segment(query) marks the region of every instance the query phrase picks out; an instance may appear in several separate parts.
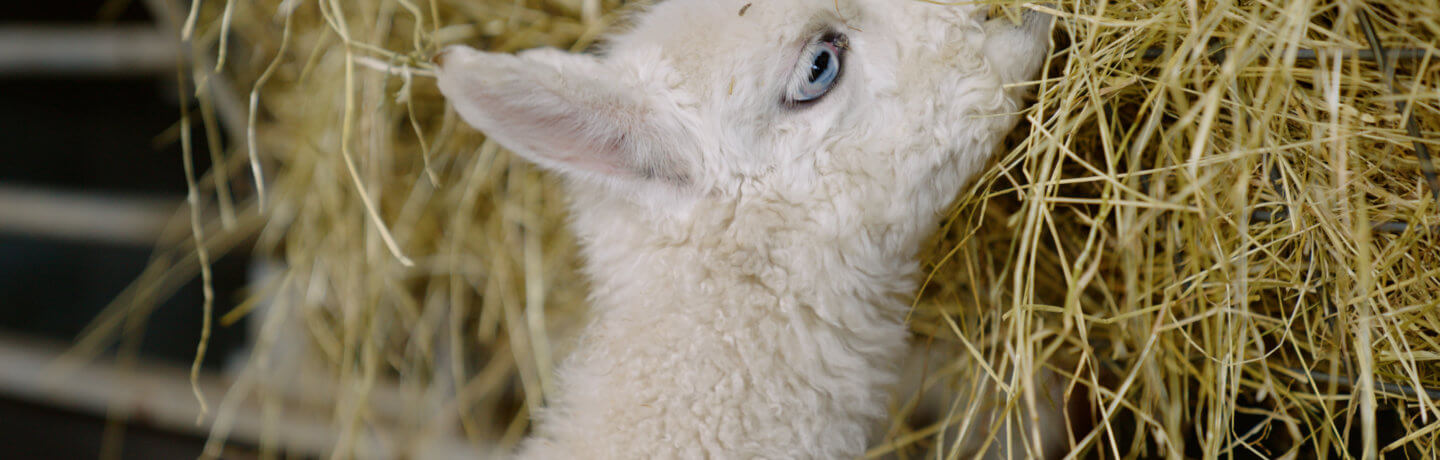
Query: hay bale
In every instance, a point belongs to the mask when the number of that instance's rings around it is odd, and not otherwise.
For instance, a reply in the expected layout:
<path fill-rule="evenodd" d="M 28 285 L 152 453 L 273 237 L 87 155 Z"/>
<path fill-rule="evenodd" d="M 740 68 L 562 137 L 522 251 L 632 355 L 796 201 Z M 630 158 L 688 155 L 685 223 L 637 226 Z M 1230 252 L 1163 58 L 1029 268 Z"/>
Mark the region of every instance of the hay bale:
<path fill-rule="evenodd" d="M 1390 1 L 1201 2 L 1157 0 L 1069 2 L 1057 7 L 1026 5 L 1056 13 L 1058 51 L 1010 150 L 964 195 L 924 253 L 926 278 L 911 319 L 917 339 L 966 349 L 947 370 L 991 366 L 1009 389 L 1004 405 L 1014 428 L 1035 398 L 1021 377 L 1046 367 L 1073 380 L 1071 396 L 1088 409 L 1072 438 L 1077 449 L 1109 456 L 1211 456 L 1244 450 L 1268 456 L 1322 452 L 1436 457 L 1440 389 L 1440 189 L 1417 158 L 1416 146 L 1440 147 L 1436 6 Z M 396 425 L 415 432 L 459 426 L 477 443 L 514 444 L 544 397 L 566 330 L 583 321 L 585 283 L 575 274 L 574 246 L 554 182 L 460 124 L 436 92 L 426 59 L 441 46 L 458 42 L 504 52 L 544 45 L 584 50 L 616 16 L 616 0 L 368 0 L 297 2 L 269 0 L 202 7 L 195 45 L 212 48 L 218 36 L 230 36 L 229 76 L 256 89 L 255 145 L 267 181 L 258 250 L 285 260 L 290 320 L 306 324 L 317 360 L 332 376 L 342 456 L 368 424 Z M 900 395 L 892 428 L 871 455 L 910 455 L 932 447 L 954 418 L 928 426 L 905 425 L 913 395 Z M 365 410 L 368 389 L 377 381 L 399 381 L 419 398 L 440 398 L 406 420 L 380 420 Z M 1369 54 L 1374 40 L 1403 58 L 1384 62 Z M 251 363 L 256 379 L 280 378 Z M 250 216 L 260 204 L 253 199 L 238 204 Z M 955 415 L 974 403 L 956 400 Z M 240 188 L 249 178 L 226 177 Z"/>

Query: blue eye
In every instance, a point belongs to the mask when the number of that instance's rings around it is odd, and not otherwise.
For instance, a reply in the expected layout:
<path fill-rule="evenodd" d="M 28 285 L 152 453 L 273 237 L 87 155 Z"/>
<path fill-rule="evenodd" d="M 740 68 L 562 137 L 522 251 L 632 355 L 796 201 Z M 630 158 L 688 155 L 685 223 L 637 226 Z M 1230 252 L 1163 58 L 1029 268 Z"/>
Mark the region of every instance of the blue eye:
<path fill-rule="evenodd" d="M 842 49 L 847 45 L 842 34 L 815 42 L 806 47 L 799 62 L 796 74 L 787 95 L 787 102 L 796 103 L 813 101 L 825 95 L 835 84 L 840 74 Z"/>

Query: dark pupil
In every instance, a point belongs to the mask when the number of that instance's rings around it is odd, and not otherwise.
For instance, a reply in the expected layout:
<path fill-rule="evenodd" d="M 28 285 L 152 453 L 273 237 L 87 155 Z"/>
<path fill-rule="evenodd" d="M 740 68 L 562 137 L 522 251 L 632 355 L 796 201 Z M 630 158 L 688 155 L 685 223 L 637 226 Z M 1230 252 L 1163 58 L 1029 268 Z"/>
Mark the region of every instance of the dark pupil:
<path fill-rule="evenodd" d="M 814 83 L 825 71 L 828 68 L 831 54 L 827 51 L 819 54 L 812 63 L 811 72 L 809 76 L 809 82 Z"/>

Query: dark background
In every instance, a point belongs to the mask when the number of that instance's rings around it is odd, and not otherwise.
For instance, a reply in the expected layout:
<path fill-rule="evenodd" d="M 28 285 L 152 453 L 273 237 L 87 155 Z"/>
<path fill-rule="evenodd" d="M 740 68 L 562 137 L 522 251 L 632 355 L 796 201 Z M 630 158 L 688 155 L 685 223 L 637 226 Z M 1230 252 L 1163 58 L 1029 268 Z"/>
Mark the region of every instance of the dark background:
<path fill-rule="evenodd" d="M 0 72 L 0 187 L 79 194 L 99 199 L 113 197 L 174 201 L 179 212 L 187 189 L 179 146 L 165 132 L 178 123 L 180 110 L 174 74 L 70 75 L 54 72 Z M 65 346 L 147 266 L 154 244 L 87 241 L 47 234 L 7 232 L 0 224 L 0 334 L 20 341 Z M 73 412 L 0 392 L 0 459 L 98 458 L 105 421 L 103 414 Z M 156 26 L 141 2 L 73 1 L 10 1 L 0 8 L 0 28 Z M 139 350 L 142 359 L 190 366 L 201 330 L 201 285 L 193 280 L 160 305 L 149 319 Z M 126 426 L 123 459 L 196 458 L 204 438 L 155 430 L 139 420 Z M 249 262 L 242 248 L 215 262 L 215 312 L 229 311 L 241 295 Z M 227 328 L 216 324 L 205 366 L 218 371 L 245 340 L 244 322 Z M 194 131 L 198 172 L 209 168 L 205 135 L 198 122 Z"/>

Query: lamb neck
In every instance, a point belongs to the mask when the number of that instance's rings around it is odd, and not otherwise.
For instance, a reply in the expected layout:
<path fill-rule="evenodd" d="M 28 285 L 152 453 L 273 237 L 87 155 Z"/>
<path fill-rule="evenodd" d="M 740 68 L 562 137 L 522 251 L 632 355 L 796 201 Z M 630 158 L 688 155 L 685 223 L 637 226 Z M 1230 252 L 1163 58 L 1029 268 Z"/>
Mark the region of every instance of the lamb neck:
<path fill-rule="evenodd" d="M 616 458 L 713 456 L 793 458 L 817 455 L 836 458 L 862 454 L 872 424 L 885 416 L 887 393 L 906 342 L 902 296 L 913 290 L 914 261 L 885 254 L 863 226 L 850 233 L 814 232 L 814 213 L 732 207 L 721 213 L 698 211 L 685 223 L 659 223 L 610 208 L 576 209 L 575 224 L 582 241 L 586 272 L 593 282 L 591 318 L 574 351 L 558 368 L 559 387 L 541 421 L 537 444 L 562 452 Z M 637 439 L 674 439 L 664 443 L 631 442 Z M 640 447 L 667 451 L 632 451 Z"/>

